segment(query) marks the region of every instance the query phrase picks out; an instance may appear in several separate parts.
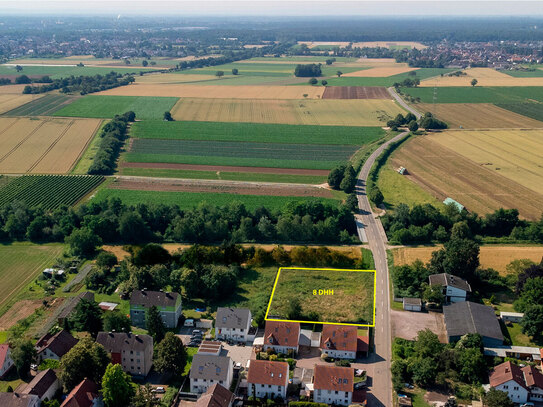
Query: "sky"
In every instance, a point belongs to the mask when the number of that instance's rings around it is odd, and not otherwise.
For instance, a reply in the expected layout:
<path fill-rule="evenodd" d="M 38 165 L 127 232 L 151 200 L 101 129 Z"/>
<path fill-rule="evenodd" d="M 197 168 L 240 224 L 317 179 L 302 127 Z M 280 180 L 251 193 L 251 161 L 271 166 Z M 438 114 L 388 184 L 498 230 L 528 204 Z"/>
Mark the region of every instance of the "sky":
<path fill-rule="evenodd" d="M 319 1 L 307 0 L 279 0 L 275 1 L 263 0 L 238 1 L 224 0 L 119 0 L 59 0 L 55 1 L 41 0 L 0 0 L 0 13 L 9 14 L 69 14 L 92 15 L 100 14 L 179 15 L 244 15 L 277 16 L 372 16 L 434 15 L 451 16 L 457 15 L 477 17 L 484 16 L 543 16 L 543 0 L 514 1 L 476 0 L 429 0 L 425 1 L 397 0 L 392 1 L 384 0 L 375 1 L 355 0 L 348 1 L 340 0 Z"/>

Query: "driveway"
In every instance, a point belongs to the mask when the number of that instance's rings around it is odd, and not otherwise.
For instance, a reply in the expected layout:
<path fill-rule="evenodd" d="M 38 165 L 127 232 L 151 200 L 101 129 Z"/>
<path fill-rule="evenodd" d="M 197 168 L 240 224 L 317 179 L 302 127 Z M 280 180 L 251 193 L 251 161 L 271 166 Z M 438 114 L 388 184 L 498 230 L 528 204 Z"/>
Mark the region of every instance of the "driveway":
<path fill-rule="evenodd" d="M 447 343 L 447 339 L 444 321 L 444 317 L 442 313 L 430 312 L 411 312 L 407 311 L 391 310 L 392 328 L 393 337 L 398 337 L 410 340 L 417 338 L 417 333 L 421 330 L 429 329 L 437 335 L 442 343 Z"/>

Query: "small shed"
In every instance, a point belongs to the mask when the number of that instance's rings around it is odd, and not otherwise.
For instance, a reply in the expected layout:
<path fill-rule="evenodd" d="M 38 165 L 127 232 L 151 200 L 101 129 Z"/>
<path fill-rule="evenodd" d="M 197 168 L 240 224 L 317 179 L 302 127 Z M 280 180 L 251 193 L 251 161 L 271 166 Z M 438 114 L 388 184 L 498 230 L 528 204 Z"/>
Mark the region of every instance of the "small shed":
<path fill-rule="evenodd" d="M 118 305 L 118 303 L 109 302 L 103 301 L 105 302 L 101 302 L 98 304 L 101 309 L 105 311 L 113 311 Z"/>
<path fill-rule="evenodd" d="M 422 310 L 422 302 L 420 298 L 408 298 L 404 297 L 403 300 L 403 309 L 408 311 L 421 312 Z"/>
<path fill-rule="evenodd" d="M 503 312 L 500 312 L 500 317 L 504 322 L 508 322 L 519 323 L 521 322 L 523 317 L 524 317 L 524 313 L 506 312 L 501 311 Z"/>

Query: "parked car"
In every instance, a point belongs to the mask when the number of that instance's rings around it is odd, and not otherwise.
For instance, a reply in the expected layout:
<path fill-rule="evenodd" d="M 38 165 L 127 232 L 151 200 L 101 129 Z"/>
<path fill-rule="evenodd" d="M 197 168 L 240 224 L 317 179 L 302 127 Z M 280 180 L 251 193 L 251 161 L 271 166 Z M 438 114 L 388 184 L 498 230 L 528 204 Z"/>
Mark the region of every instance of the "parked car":
<path fill-rule="evenodd" d="M 161 386 L 159 386 L 155 388 L 151 391 L 154 391 L 156 393 L 165 393 L 165 388 Z"/>
<path fill-rule="evenodd" d="M 354 389 L 356 389 L 357 390 L 366 388 L 366 382 L 359 382 L 354 384 Z"/>

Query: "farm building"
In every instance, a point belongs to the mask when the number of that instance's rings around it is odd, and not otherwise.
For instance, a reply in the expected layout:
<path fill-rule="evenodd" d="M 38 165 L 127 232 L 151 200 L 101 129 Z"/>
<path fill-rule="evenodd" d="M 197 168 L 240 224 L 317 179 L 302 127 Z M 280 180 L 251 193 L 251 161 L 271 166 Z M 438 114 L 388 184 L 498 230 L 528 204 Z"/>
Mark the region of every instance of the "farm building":
<path fill-rule="evenodd" d="M 502 346 L 498 347 L 484 347 L 484 354 L 488 356 L 499 357 L 503 358 L 508 357 L 525 360 L 540 361 L 542 360 L 541 354 L 541 350 L 537 347 L 515 346 Z"/>
<path fill-rule="evenodd" d="M 421 312 L 422 310 L 422 300 L 419 298 L 408 298 L 404 297 L 403 300 L 403 309 L 408 311 Z"/>
<path fill-rule="evenodd" d="M 524 313 L 506 312 L 501 311 L 503 312 L 500 312 L 500 317 L 504 322 L 508 322 L 519 323 L 521 322 L 523 317 L 524 317 Z"/>

